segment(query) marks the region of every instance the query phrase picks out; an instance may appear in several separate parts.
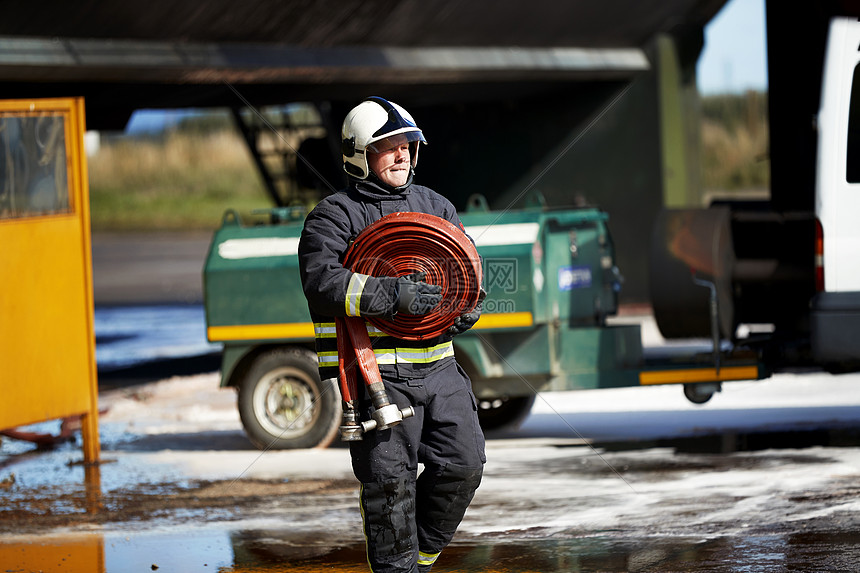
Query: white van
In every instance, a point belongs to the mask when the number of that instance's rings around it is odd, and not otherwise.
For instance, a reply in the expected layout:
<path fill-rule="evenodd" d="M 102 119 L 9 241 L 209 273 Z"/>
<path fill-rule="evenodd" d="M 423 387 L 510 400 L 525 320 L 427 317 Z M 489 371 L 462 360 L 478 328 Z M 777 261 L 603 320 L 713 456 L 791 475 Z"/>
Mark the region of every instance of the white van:
<path fill-rule="evenodd" d="M 817 235 L 816 240 L 816 280 L 818 293 L 812 300 L 810 329 L 813 355 L 817 363 L 855 367 L 860 360 L 860 22 L 854 18 L 834 18 L 830 25 L 823 75 L 820 111 L 818 115 L 818 148 L 816 186 Z"/>

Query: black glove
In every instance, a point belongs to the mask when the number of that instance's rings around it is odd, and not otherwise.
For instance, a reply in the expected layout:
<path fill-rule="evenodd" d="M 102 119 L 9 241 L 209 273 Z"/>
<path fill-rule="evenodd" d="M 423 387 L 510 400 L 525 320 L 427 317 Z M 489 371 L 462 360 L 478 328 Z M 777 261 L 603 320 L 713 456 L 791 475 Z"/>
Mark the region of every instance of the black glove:
<path fill-rule="evenodd" d="M 467 331 L 478 321 L 482 312 L 482 305 L 483 301 L 486 296 L 486 293 L 482 288 L 479 294 L 478 301 L 474 309 L 467 313 L 463 314 L 456 318 L 453 324 L 447 329 L 447 334 L 451 336 L 455 336 Z"/>
<path fill-rule="evenodd" d="M 399 291 L 398 312 L 413 315 L 423 315 L 429 312 L 441 302 L 442 296 L 442 287 L 437 285 L 431 285 L 423 281 L 426 275 L 423 271 L 398 278 L 397 283 Z"/>

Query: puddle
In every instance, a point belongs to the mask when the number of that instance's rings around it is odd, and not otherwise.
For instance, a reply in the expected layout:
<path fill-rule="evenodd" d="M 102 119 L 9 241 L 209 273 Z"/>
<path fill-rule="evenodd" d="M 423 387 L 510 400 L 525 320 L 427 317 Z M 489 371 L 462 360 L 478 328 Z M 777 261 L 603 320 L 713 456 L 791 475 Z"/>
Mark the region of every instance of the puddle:
<path fill-rule="evenodd" d="M 101 371 L 108 371 L 150 361 L 192 356 L 215 352 L 220 349 L 220 345 L 212 344 L 206 340 L 205 325 L 205 314 L 202 305 L 155 305 L 149 306 L 96 307 L 94 314 L 94 325 L 96 336 L 96 360 Z"/>
<path fill-rule="evenodd" d="M 720 537 L 712 539 L 647 537 L 637 538 L 614 538 L 609 535 L 551 539 L 494 539 L 453 543 L 443 554 L 433 571 L 437 573 L 471 572 L 526 573 L 582 572 L 649 572 L 684 571 L 688 573 L 723 571 L 765 573 L 792 570 L 852 570 L 860 556 L 860 533 L 811 533 L 805 534 Z M 355 543 L 342 544 L 320 532 L 297 533 L 286 530 L 245 530 L 233 531 L 193 529 L 180 534 L 154 533 L 125 535 L 96 533 L 0 541 L 0 561 L 7 571 L 56 571 L 89 573 L 174 572 L 262 573 L 282 571 L 299 572 L 354 572 L 367 570 L 363 545 Z"/>

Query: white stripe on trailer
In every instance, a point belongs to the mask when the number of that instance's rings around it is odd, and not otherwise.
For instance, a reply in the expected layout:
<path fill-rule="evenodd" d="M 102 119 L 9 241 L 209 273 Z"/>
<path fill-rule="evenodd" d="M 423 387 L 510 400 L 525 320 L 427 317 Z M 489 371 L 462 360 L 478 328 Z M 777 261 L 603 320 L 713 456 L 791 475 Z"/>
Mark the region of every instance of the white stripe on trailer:
<path fill-rule="evenodd" d="M 466 233 L 474 240 L 477 247 L 529 244 L 536 242 L 540 227 L 539 223 L 533 222 L 519 223 L 488 225 L 477 225 L 465 227 Z"/>
<path fill-rule="evenodd" d="M 271 237 L 267 238 L 230 239 L 218 245 L 218 253 L 221 258 L 231 260 L 297 255 L 299 241 L 298 237 L 281 238 Z M 478 225 L 466 227 L 467 234 L 473 239 L 477 247 L 490 246 L 499 246 L 521 244 L 532 244 L 537 240 L 540 224 L 533 222 L 490 225 Z"/>
<path fill-rule="evenodd" d="M 281 238 L 273 237 L 269 238 L 229 239 L 218 246 L 218 255 L 224 259 L 234 260 L 296 255 L 298 251 L 299 237 Z"/>

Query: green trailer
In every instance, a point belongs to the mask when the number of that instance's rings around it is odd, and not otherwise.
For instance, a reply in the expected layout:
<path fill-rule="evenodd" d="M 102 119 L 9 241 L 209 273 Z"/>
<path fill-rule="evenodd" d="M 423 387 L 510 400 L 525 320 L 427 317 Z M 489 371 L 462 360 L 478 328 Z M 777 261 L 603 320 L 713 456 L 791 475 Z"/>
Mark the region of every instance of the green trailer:
<path fill-rule="evenodd" d="M 607 324 L 607 318 L 617 314 L 621 280 L 605 212 L 595 208 L 553 210 L 542 208 L 490 212 L 481 198 L 474 198 L 461 218 L 483 261 L 486 296 L 482 317 L 471 331 L 454 338 L 455 355 L 471 377 L 483 428 L 489 429 L 516 423 L 528 414 L 537 392 L 634 386 L 645 384 L 684 383 L 691 401 L 703 401 L 716 391 L 721 380 L 763 377 L 756 363 L 713 365 L 705 355 L 699 364 L 687 357 L 677 364 L 663 360 L 657 366 L 644 359 L 639 324 Z M 319 380 L 313 342 L 313 329 L 299 278 L 297 250 L 305 211 L 280 207 L 265 214 L 265 219 L 243 222 L 235 211 L 228 211 L 214 237 L 205 263 L 204 290 L 208 340 L 223 344 L 221 384 L 237 388 L 240 417 L 251 442 L 263 449 L 326 446 L 335 436 L 342 416 L 339 390 L 333 382 Z M 743 372 L 729 369 L 747 367 Z"/>

